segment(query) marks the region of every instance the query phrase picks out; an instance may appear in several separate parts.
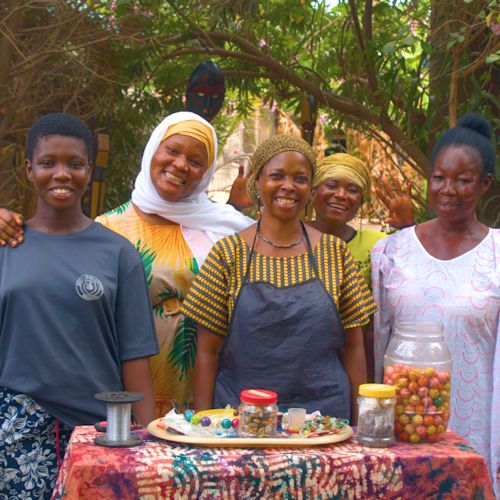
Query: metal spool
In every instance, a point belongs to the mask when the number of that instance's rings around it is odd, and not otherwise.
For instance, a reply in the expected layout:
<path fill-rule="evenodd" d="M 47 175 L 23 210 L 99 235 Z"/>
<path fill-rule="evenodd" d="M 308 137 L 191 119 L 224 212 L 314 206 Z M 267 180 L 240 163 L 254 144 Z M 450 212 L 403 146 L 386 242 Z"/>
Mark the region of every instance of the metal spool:
<path fill-rule="evenodd" d="M 122 391 L 104 392 L 95 394 L 95 399 L 107 403 L 107 423 L 105 436 L 97 436 L 93 441 L 97 445 L 109 447 L 130 447 L 139 445 L 143 442 L 141 436 L 131 435 L 131 404 L 140 401 L 144 398 L 141 393 Z"/>

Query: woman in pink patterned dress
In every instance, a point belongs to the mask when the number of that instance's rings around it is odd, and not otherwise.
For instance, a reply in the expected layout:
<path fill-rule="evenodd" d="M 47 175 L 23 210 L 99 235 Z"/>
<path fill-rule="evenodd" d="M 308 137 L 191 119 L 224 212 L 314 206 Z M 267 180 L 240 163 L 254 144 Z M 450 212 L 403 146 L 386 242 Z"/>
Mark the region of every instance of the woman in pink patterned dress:
<path fill-rule="evenodd" d="M 436 218 L 411 228 L 406 229 L 378 243 L 372 253 L 372 272 L 373 292 L 380 311 L 375 317 L 375 364 L 376 378 L 381 380 L 383 357 L 394 323 L 400 320 L 410 321 L 429 320 L 441 322 L 444 326 L 444 336 L 453 358 L 450 428 L 468 440 L 474 448 L 486 457 L 492 473 L 496 494 L 500 496 L 500 483 L 495 481 L 500 461 L 500 230 L 490 228 L 479 222 L 475 214 L 480 198 L 491 185 L 495 159 L 495 154 L 490 142 L 491 128 L 488 122 L 478 115 L 467 114 L 460 119 L 457 126 L 444 132 L 435 146 L 431 159 L 431 172 L 429 182 L 429 201 L 436 213 Z"/>

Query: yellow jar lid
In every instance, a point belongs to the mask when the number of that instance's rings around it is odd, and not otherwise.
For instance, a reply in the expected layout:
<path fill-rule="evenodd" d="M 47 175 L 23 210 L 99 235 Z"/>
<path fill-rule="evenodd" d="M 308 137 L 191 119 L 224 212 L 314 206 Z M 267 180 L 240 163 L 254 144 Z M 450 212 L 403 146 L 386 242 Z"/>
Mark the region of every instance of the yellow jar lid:
<path fill-rule="evenodd" d="M 380 398 L 387 398 L 396 396 L 396 391 L 395 386 L 392 386 L 384 384 L 361 384 L 358 391 L 361 396 Z"/>

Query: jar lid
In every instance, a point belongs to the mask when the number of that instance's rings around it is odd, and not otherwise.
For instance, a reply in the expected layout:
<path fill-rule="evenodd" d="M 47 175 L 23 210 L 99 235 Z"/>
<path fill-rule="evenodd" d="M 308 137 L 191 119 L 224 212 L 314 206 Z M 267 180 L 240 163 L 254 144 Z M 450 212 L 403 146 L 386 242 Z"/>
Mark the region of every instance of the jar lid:
<path fill-rule="evenodd" d="M 358 391 L 359 395 L 369 397 L 381 398 L 385 398 L 394 397 L 396 393 L 396 387 L 384 384 L 361 384 Z"/>
<path fill-rule="evenodd" d="M 261 405 L 275 404 L 278 400 L 278 396 L 276 392 L 268 390 L 260 389 L 248 389 L 240 392 L 240 398 L 241 402 L 246 403 Z"/>

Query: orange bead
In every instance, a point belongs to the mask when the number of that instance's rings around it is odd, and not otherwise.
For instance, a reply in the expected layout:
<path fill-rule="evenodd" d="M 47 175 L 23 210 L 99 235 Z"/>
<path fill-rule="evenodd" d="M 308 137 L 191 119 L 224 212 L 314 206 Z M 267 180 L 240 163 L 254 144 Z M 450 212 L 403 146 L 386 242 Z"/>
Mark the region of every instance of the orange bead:
<path fill-rule="evenodd" d="M 423 418 L 423 422 L 426 427 L 430 426 L 434 424 L 434 417 L 429 415 L 425 415 Z"/>
<path fill-rule="evenodd" d="M 436 426 L 441 426 L 443 424 L 443 420 L 441 416 L 439 415 L 435 416 L 434 415 L 434 419 L 433 424 Z"/>
<path fill-rule="evenodd" d="M 417 393 L 419 387 L 416 381 L 410 381 L 408 385 L 408 389 L 409 389 L 411 393 Z"/>
<path fill-rule="evenodd" d="M 401 442 L 407 442 L 409 440 L 409 436 L 406 432 L 402 432 L 398 434 L 398 437 Z"/>

